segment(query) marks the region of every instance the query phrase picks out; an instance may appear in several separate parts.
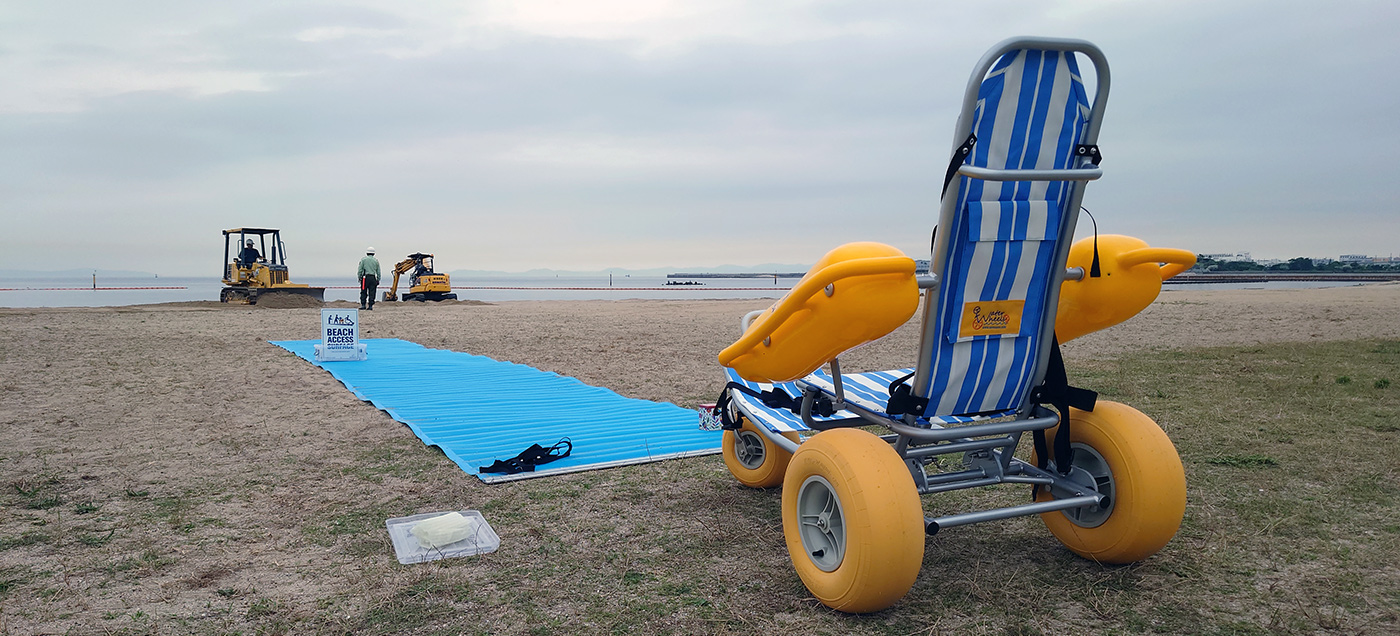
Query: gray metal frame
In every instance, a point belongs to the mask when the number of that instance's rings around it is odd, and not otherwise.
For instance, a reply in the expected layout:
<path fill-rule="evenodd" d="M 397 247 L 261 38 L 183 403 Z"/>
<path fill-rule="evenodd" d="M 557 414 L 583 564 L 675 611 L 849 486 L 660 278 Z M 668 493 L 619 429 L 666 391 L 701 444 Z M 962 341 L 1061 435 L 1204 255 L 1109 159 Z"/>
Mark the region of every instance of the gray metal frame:
<path fill-rule="evenodd" d="M 830 362 L 835 389 L 833 408 L 853 412 L 857 417 L 820 423 L 812 417 L 812 407 L 822 391 L 799 380 L 804 396 L 800 411 L 803 420 L 812 430 L 875 425 L 892 431 L 881 438 L 892 444 L 910 470 L 920 495 L 1001 484 L 1036 484 L 1054 494 L 1054 500 L 924 519 L 929 535 L 943 528 L 1028 515 L 1112 505 L 1107 496 L 1097 490 L 1093 478 L 1074 473 L 1064 477 L 1013 457 L 1023 433 L 1056 427 L 1060 419 L 1054 412 L 1031 403 L 1028 391 L 1014 418 L 956 426 L 915 427 L 916 415 L 906 415 L 904 424 L 845 401 L 838 359 Z M 1083 40 L 1040 38 L 1011 38 L 998 43 L 980 59 L 972 74 L 964 94 L 962 110 L 954 134 L 954 150 L 971 132 L 979 88 L 991 67 L 1008 51 L 1023 49 L 1065 51 L 1083 55 L 1093 63 L 1097 83 L 1092 108 L 1082 144 L 1096 144 L 1109 86 L 1109 71 L 1105 57 L 1095 45 Z M 1061 227 L 1061 237 L 1051 270 L 1060 273 L 1051 283 L 1032 386 L 1040 384 L 1046 375 L 1061 282 L 1083 278 L 1083 269 L 1065 270 L 1077 214 L 1070 213 Z M 1090 181 L 1101 177 L 1101 171 L 1082 156 L 1074 168 L 1063 170 L 1003 170 L 962 166 L 958 174 L 990 181 Z M 932 370 L 930 362 L 936 337 L 937 290 L 942 281 L 936 274 L 919 278 L 919 286 L 925 290 L 923 325 L 913 386 L 917 397 L 928 397 L 920 387 L 928 386 Z M 939 225 L 946 228 L 954 225 L 960 180 L 942 198 Z M 928 474 L 924 468 L 940 455 L 963 454 L 963 470 Z M 799 444 L 760 425 L 756 429 L 775 446 L 794 453 Z M 933 246 L 931 263 L 944 263 L 949 247 L 949 233 L 939 233 Z M 1068 210 L 1079 210 L 1084 188 L 1075 187 L 1070 194 Z M 740 322 L 745 329 L 758 312 L 753 312 Z"/>

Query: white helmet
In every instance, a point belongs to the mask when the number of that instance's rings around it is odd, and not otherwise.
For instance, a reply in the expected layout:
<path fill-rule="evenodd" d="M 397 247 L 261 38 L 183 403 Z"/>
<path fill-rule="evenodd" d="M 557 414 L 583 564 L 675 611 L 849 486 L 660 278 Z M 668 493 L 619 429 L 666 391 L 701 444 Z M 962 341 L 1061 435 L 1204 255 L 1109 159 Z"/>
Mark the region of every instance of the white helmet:
<path fill-rule="evenodd" d="M 372 246 L 367 248 L 367 254 L 371 255 L 375 254 L 375 250 Z"/>
<path fill-rule="evenodd" d="M 254 242 L 252 239 L 247 239 L 246 241 L 246 245 L 249 246 L 253 246 Z"/>

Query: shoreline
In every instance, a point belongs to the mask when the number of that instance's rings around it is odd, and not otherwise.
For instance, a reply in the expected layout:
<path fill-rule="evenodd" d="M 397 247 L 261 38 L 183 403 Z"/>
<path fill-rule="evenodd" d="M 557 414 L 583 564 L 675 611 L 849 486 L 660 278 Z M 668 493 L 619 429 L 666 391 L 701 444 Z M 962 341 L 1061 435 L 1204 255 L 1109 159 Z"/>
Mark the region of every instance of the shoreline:
<path fill-rule="evenodd" d="M 437 301 L 418 304 L 405 301 L 376 301 L 376 307 L 402 306 L 445 307 L 463 305 L 486 305 L 539 302 L 548 303 L 623 302 L 637 301 L 656 302 L 777 301 L 781 295 L 756 297 L 684 298 L 680 297 L 568 298 L 519 298 L 492 300 L 466 298 L 453 301 Z M 1163 302 L 1165 296 L 1183 293 L 1219 292 L 1224 293 L 1270 293 L 1394 286 L 1400 287 L 1400 274 L 1394 280 L 1319 279 L 1353 284 L 1318 287 L 1305 286 L 1272 288 L 1250 287 L 1226 288 L 1202 288 L 1197 285 L 1212 284 L 1218 281 L 1197 281 L 1164 285 L 1154 304 Z M 176 308 L 180 307 L 238 309 L 304 309 L 308 306 L 241 305 L 221 302 L 216 299 L 194 299 L 103 305 L 64 305 L 0 306 L 0 312 L 19 310 L 95 310 L 128 309 L 148 307 Z M 454 286 L 452 290 L 507 290 L 580 291 L 667 291 L 682 292 L 731 291 L 786 292 L 791 288 L 714 288 L 697 286 L 676 285 L 653 288 L 607 287 L 462 287 Z M 131 289 L 187 289 L 179 287 L 123 288 L 119 287 L 93 289 L 74 287 L 73 292 L 104 291 L 119 291 Z M 353 300 L 336 299 L 323 301 L 322 306 L 330 308 L 356 307 L 359 303 Z M 0 289 L 0 291 L 45 291 L 36 289 Z M 1297 282 L 1281 278 L 1272 278 L 1280 282 Z M 1238 280 L 1239 284 L 1258 281 Z M 352 289 L 337 287 L 328 289 Z"/>

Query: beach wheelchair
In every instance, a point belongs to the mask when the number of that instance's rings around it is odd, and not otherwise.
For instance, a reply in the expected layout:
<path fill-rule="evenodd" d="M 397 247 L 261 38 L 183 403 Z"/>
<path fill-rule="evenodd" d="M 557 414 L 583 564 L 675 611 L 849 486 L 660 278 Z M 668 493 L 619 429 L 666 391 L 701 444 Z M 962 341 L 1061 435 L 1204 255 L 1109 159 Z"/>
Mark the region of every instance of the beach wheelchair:
<path fill-rule="evenodd" d="M 772 307 L 743 316 L 741 338 L 718 356 L 730 380 L 714 409 L 723 433 L 723 460 L 738 482 L 757 489 L 781 485 L 785 542 L 798 575 L 817 600 L 834 609 L 855 613 L 886 609 L 909 592 L 922 565 L 925 535 L 961 525 L 1038 514 L 1058 541 L 1085 558 L 1105 563 L 1137 562 L 1159 551 L 1175 534 L 1184 515 L 1186 490 L 1183 467 L 1171 441 L 1152 419 L 1129 406 L 1098 399 L 1094 392 L 1069 385 L 1058 343 L 1121 322 L 1152 303 L 1165 280 L 1195 264 L 1192 252 L 1154 247 L 1132 237 L 1099 235 L 1071 244 L 1086 183 L 1100 177 L 1097 136 L 1109 88 L 1109 70 L 1101 50 L 1086 41 L 1017 37 L 995 45 L 977 64 L 963 98 L 927 274 L 916 273 L 916 263 L 895 248 L 877 243 L 851 243 L 832 250 Z M 915 368 L 842 374 L 838 354 L 899 328 L 918 310 L 922 297 L 922 330 Z M 1003 484 L 1024 484 L 1032 490 L 1030 502 L 999 508 L 926 518 L 919 495 Z M 1080 57 L 1093 64 L 1095 89 L 1091 100 L 1079 72 Z M 1026 433 L 1033 437 L 1028 459 L 1013 456 Z"/>

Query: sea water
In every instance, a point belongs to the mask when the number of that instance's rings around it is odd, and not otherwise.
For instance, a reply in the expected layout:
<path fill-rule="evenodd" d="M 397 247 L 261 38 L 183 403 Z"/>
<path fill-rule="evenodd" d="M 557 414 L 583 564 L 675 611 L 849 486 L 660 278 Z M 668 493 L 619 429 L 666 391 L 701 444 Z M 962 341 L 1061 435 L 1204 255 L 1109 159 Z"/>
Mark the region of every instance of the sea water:
<path fill-rule="evenodd" d="M 484 301 L 537 300 L 712 299 L 737 298 L 779 298 L 797 281 L 793 278 L 745 278 L 689 279 L 702 285 L 666 285 L 683 279 L 668 279 L 664 276 L 628 276 L 622 275 L 564 276 L 546 276 L 452 277 L 453 288 L 459 299 Z M 0 278 L 0 307 L 96 307 L 196 301 L 217 301 L 223 285 L 218 278 L 98 277 L 94 290 L 92 277 L 33 277 L 29 278 Z M 324 300 L 358 302 L 360 290 L 354 277 L 338 278 L 302 278 L 294 282 L 326 288 Z M 408 290 L 402 279 L 398 291 L 401 297 Z M 387 286 L 380 284 L 377 295 L 381 298 Z"/>
<path fill-rule="evenodd" d="M 561 276 L 534 276 L 452 277 L 453 288 L 459 299 L 488 301 L 538 300 L 708 299 L 779 298 L 796 282 L 797 278 L 729 278 L 669 279 L 664 276 L 607 275 Z M 94 290 L 92 278 L 35 277 L 31 278 L 0 278 L 0 307 L 79 307 L 118 306 L 191 301 L 217 301 L 223 285 L 218 278 L 99 277 Z M 1352 281 L 1270 281 L 1242 283 L 1165 284 L 1163 290 L 1254 289 L 1283 289 L 1349 286 L 1359 284 Z M 359 289 L 355 278 L 300 278 L 296 282 L 325 288 L 325 301 L 359 301 Z M 687 280 L 702 284 L 688 285 L 667 285 Z M 381 299 L 386 286 L 381 284 L 377 294 Z M 401 280 L 399 296 L 408 290 Z"/>

